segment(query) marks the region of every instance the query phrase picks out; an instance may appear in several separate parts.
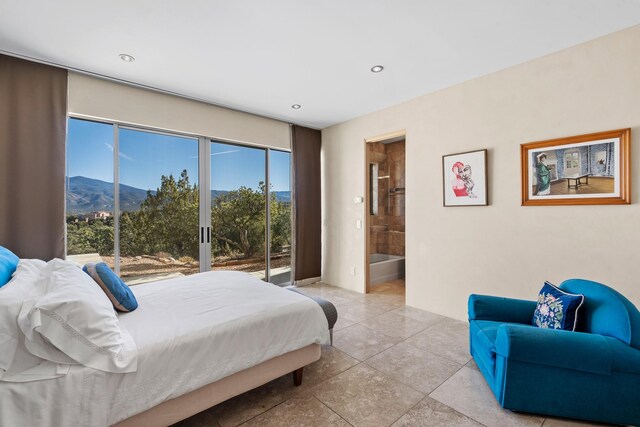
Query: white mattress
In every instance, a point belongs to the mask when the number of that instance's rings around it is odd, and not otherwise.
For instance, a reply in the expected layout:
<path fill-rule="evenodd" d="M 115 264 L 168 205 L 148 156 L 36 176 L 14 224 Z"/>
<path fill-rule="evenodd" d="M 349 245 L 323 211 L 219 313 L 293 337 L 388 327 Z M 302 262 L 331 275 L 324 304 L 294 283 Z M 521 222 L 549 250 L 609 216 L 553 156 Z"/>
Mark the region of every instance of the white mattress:
<path fill-rule="evenodd" d="M 249 274 L 237 272 L 209 272 L 131 287 L 140 305 L 136 311 L 119 315 L 120 322 L 130 333 L 137 344 L 139 355 L 137 372 L 126 374 L 107 373 L 76 365 L 72 366 L 68 374 L 61 378 L 23 383 L 0 382 L 0 425 L 34 425 L 45 426 L 86 425 L 97 426 L 110 425 L 178 396 L 282 354 L 316 343 L 328 343 L 328 327 L 326 318 L 318 304 L 306 297 L 263 282 Z"/>

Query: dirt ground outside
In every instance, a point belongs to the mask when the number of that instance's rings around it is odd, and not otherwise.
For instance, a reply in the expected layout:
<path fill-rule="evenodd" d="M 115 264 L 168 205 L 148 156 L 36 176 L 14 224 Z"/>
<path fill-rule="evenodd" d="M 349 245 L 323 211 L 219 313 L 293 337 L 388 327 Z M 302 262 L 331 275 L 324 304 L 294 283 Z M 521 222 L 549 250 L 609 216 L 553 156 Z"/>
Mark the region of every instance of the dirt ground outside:
<path fill-rule="evenodd" d="M 143 276 L 157 274 L 161 274 L 180 273 L 186 275 L 194 274 L 199 272 L 199 263 L 197 260 L 185 259 L 178 260 L 162 254 L 155 255 L 144 255 L 132 257 L 120 257 L 120 275 L 124 278 L 133 278 L 137 276 Z M 212 266 L 212 270 L 223 271 L 235 271 L 252 272 L 265 270 L 265 258 L 238 259 L 222 258 L 213 259 Z M 271 258 L 271 269 L 291 266 L 291 260 L 290 253 L 273 254 Z M 114 268 L 114 256 L 102 256 L 103 261 L 108 264 L 111 268 Z"/>

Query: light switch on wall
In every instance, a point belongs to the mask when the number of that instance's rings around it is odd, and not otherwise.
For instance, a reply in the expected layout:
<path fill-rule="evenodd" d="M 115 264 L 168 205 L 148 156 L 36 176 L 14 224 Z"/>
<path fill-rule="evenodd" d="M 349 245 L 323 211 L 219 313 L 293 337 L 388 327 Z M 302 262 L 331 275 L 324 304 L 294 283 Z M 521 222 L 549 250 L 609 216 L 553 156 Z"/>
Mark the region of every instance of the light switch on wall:
<path fill-rule="evenodd" d="M 361 229 L 362 227 L 362 220 L 358 219 L 356 221 L 356 227 L 357 229 Z"/>
<path fill-rule="evenodd" d="M 359 204 L 363 203 L 363 199 L 364 200 L 362 196 L 357 196 L 355 197 L 354 198 L 354 202 L 355 204 Z"/>

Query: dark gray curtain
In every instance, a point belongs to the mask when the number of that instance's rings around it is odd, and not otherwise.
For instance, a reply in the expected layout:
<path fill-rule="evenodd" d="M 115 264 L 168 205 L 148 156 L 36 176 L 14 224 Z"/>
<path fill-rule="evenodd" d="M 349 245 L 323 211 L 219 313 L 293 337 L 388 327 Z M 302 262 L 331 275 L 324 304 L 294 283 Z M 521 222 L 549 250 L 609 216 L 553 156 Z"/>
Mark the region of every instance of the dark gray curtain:
<path fill-rule="evenodd" d="M 292 129 L 292 142 L 294 205 L 294 213 L 293 217 L 294 225 L 294 280 L 300 280 L 321 276 L 321 174 L 320 163 L 321 141 L 321 131 L 294 125 Z"/>
<path fill-rule="evenodd" d="M 67 70 L 0 55 L 0 245 L 8 248 L 20 257 L 48 259 L 64 256 L 65 216 L 65 145 L 67 102 Z"/>

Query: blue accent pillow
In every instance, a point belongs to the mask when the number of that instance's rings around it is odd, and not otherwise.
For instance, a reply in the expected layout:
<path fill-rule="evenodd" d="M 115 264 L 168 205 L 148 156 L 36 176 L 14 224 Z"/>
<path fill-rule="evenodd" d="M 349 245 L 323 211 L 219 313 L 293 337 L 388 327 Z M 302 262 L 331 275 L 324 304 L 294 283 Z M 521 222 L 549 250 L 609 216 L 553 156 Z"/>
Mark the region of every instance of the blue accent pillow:
<path fill-rule="evenodd" d="M 103 261 L 99 263 L 88 263 L 83 267 L 83 271 L 93 278 L 94 281 L 100 286 L 112 303 L 115 309 L 122 312 L 130 312 L 136 309 L 138 306 L 137 300 L 127 284 L 122 281 Z"/>
<path fill-rule="evenodd" d="M 13 253 L 9 250 L 1 246 L 0 247 L 0 288 L 10 281 L 12 275 L 15 271 L 19 261 L 19 258 Z"/>
<path fill-rule="evenodd" d="M 567 293 L 546 281 L 539 294 L 536 309 L 533 316 L 532 324 L 541 328 L 558 329 L 571 331 L 575 331 L 578 320 L 579 312 L 584 302 L 584 295 Z"/>

